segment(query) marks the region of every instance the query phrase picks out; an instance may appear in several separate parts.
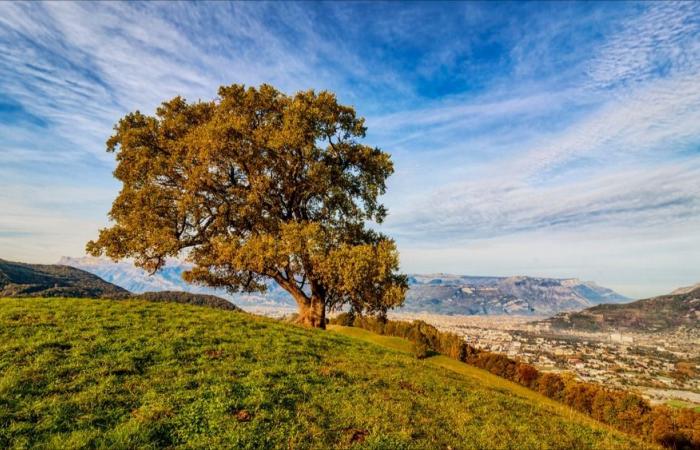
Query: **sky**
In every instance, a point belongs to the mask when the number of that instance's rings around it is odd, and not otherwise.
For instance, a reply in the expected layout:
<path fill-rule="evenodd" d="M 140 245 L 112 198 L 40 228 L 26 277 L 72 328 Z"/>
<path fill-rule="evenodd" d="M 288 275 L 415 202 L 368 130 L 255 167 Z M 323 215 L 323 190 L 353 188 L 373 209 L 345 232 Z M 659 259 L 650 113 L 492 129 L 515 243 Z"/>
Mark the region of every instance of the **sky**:
<path fill-rule="evenodd" d="M 105 152 L 105 142 L 119 118 L 135 109 L 152 114 L 159 103 L 180 94 L 191 101 L 214 99 L 219 85 L 269 83 L 288 93 L 309 89 L 330 90 L 366 118 L 367 142 L 390 153 L 396 166 L 384 199 L 390 215 L 380 229 L 397 240 L 404 272 L 573 277 L 594 281 L 637 299 L 700 282 L 700 2 L 386 3 L 223 3 L 0 2 L 0 259 L 52 264 L 62 256 L 82 256 L 86 242 L 108 223 L 106 214 L 120 187 L 112 176 L 115 155 Z"/>

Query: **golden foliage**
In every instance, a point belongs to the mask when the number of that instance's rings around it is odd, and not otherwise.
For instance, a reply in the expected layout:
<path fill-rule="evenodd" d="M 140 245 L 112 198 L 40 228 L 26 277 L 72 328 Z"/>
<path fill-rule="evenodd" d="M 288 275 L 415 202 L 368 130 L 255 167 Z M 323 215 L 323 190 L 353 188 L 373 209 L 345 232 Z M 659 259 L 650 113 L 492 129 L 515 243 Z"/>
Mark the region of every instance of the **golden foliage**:
<path fill-rule="evenodd" d="M 187 281 L 222 287 L 234 292 L 264 290 L 264 279 L 274 279 L 296 299 L 302 321 L 314 326 L 325 326 L 325 310 L 351 303 L 354 309 L 376 312 L 401 304 L 407 285 L 405 277 L 398 274 L 398 254 L 392 240 L 365 227 L 365 221 L 383 222 L 387 210 L 376 199 L 385 192 L 387 177 L 394 171 L 389 154 L 357 142 L 365 136 L 364 119 L 357 117 L 353 108 L 339 104 L 331 92 L 304 91 L 288 97 L 267 84 L 256 88 L 234 85 L 221 87 L 216 101 L 189 103 L 179 97 L 163 103 L 152 117 L 134 111 L 120 120 L 107 144 L 108 151 L 115 152 L 118 165 L 113 175 L 124 184 L 109 213 L 114 225 L 100 231 L 98 240 L 87 243 L 87 252 L 116 259 L 133 258 L 138 265 L 154 272 L 163 266 L 166 258 L 185 254 L 195 267 L 186 274 Z"/>

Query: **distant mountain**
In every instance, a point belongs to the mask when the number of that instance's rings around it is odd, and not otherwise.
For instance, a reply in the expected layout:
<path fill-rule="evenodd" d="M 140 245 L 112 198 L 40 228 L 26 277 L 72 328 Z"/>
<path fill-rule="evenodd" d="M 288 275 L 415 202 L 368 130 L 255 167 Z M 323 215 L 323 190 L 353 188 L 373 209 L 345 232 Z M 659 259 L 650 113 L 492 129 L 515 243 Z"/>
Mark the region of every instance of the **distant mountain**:
<path fill-rule="evenodd" d="M 555 314 L 562 311 L 580 310 L 600 303 L 621 302 L 629 299 L 589 281 L 585 283 L 575 279 L 559 279 L 524 277 L 483 277 L 440 274 L 427 275 L 415 274 L 409 276 L 410 289 L 408 293 L 404 310 L 414 312 L 423 311 L 440 314 Z M 127 262 L 114 262 L 99 258 L 73 258 L 63 257 L 59 263 L 79 268 L 95 274 L 110 282 L 136 293 L 147 291 L 183 291 L 221 296 L 241 306 L 251 305 L 274 306 L 296 306 L 291 297 L 273 281 L 268 284 L 268 291 L 263 294 L 229 294 L 224 290 L 186 284 L 180 275 L 190 266 L 178 260 L 170 260 L 164 269 L 155 274 L 151 275 Z"/>
<path fill-rule="evenodd" d="M 0 259 L 0 297 L 100 297 L 119 298 L 131 295 L 127 290 L 105 281 L 91 273 L 76 268 L 59 265 L 37 265 L 6 261 Z"/>
<path fill-rule="evenodd" d="M 125 261 L 117 262 L 102 258 L 86 257 L 75 258 L 71 257 L 62 257 L 58 263 L 87 271 L 136 294 L 152 291 L 158 292 L 165 291 L 180 291 L 222 297 L 241 306 L 295 306 L 293 299 L 274 282 L 268 283 L 268 291 L 262 294 L 258 293 L 248 294 L 230 294 L 225 290 L 190 284 L 184 281 L 181 275 L 191 266 L 176 259 L 168 260 L 166 266 L 153 275 Z"/>
<path fill-rule="evenodd" d="M 559 314 L 542 322 L 554 329 L 576 330 L 583 331 L 608 331 L 649 332 L 672 331 L 682 327 L 690 329 L 700 329 L 700 285 L 692 290 L 680 289 L 671 294 L 651 298 L 620 305 L 606 304 L 593 307 L 579 312 Z"/>
<path fill-rule="evenodd" d="M 564 311 L 580 310 L 601 303 L 616 303 L 630 300 L 620 294 L 591 282 L 583 282 L 577 279 L 558 279 L 521 276 L 511 277 L 482 277 L 436 274 L 434 275 L 413 275 L 409 277 L 410 286 L 404 310 L 417 312 L 422 311 L 444 314 L 464 314 L 468 315 L 491 314 L 549 315 Z"/>

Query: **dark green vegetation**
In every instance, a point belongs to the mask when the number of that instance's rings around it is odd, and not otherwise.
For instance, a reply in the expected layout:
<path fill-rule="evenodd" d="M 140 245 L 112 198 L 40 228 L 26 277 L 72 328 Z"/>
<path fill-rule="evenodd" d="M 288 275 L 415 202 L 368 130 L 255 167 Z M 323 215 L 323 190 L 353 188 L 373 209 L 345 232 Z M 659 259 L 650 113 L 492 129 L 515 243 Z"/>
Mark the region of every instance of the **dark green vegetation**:
<path fill-rule="evenodd" d="M 545 321 L 554 328 L 561 329 L 573 329 L 585 331 L 607 331 L 611 330 L 645 332 L 657 332 L 673 330 L 680 327 L 693 328 L 700 328 L 700 287 L 689 292 L 659 296 L 626 304 L 603 304 L 574 313 L 563 313 Z"/>
<path fill-rule="evenodd" d="M 156 292 L 148 292 L 132 296 L 133 298 L 143 300 L 158 302 L 164 302 L 179 303 L 203 306 L 208 306 L 214 308 L 226 310 L 241 310 L 239 308 L 227 300 L 213 295 L 200 294 L 178 291 L 160 291 Z"/>
<path fill-rule="evenodd" d="M 645 399 L 634 393 L 608 389 L 604 386 L 579 381 L 569 375 L 541 372 L 529 364 L 511 359 L 505 355 L 477 349 L 465 343 L 461 337 L 453 333 L 441 332 L 431 325 L 419 320 L 408 322 L 364 317 L 349 313 L 342 313 L 333 320 L 334 324 L 369 330 L 375 333 L 407 341 L 414 353 L 420 360 L 438 354 L 485 370 L 530 389 L 628 433 L 633 434 L 674 449 L 700 449 L 700 415 L 690 409 L 675 411 L 665 406 L 651 406 Z"/>
<path fill-rule="evenodd" d="M 227 310 L 241 310 L 226 299 L 212 295 L 170 291 L 149 292 L 132 295 L 129 291 L 103 280 L 97 276 L 82 270 L 63 265 L 36 265 L 6 261 L 0 259 L 0 297 L 60 297 L 125 299 L 131 297 L 148 301 L 181 303 L 204 306 Z"/>
<path fill-rule="evenodd" d="M 54 297 L 107 297 L 111 298 L 124 297 L 130 295 L 128 291 L 105 281 L 98 277 L 87 272 L 67 266 L 57 265 L 37 265 L 13 262 L 0 259 L 0 297 L 26 297 L 31 296 Z"/>
<path fill-rule="evenodd" d="M 190 448 L 432 448 L 605 449 L 654 448 L 527 389 L 483 371 L 442 356 L 419 360 L 403 350 L 383 347 L 335 333 L 303 328 L 245 314 L 186 305 L 134 300 L 114 301 L 78 299 L 0 299 L 0 448 L 46 447 L 51 448 L 126 448 L 180 446 Z M 404 339 L 377 336 L 403 346 Z"/>

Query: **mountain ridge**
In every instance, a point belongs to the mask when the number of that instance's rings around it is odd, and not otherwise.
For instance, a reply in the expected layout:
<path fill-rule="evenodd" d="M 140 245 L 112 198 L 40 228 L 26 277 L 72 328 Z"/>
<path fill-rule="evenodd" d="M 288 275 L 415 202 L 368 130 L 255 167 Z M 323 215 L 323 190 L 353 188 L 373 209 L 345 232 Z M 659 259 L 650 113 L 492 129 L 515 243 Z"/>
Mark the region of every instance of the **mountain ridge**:
<path fill-rule="evenodd" d="M 669 294 L 671 295 L 686 294 L 696 290 L 700 289 L 700 283 L 696 283 L 696 284 L 689 286 L 687 286 L 676 289 Z"/>
<path fill-rule="evenodd" d="M 578 312 L 562 313 L 540 322 L 554 329 L 593 332 L 615 331 L 636 332 L 661 332 L 677 330 L 681 328 L 694 329 L 700 329 L 700 285 L 691 290 L 684 288 L 678 289 L 672 292 L 678 292 L 635 301 L 630 303 L 618 305 L 607 304 L 599 305 Z"/>
<path fill-rule="evenodd" d="M 600 286 L 593 282 L 585 282 L 575 278 L 562 278 L 531 277 L 522 275 L 506 277 L 483 276 L 436 275 L 413 275 L 408 278 L 411 288 L 407 294 L 407 300 L 403 310 L 417 312 L 475 315 L 502 314 L 535 315 L 547 315 L 565 311 L 579 310 L 601 303 L 620 302 L 627 301 L 627 298 L 609 289 Z"/>
<path fill-rule="evenodd" d="M 580 310 L 600 303 L 628 301 L 626 297 L 592 282 L 581 281 L 577 278 L 562 278 L 529 277 L 521 275 L 508 277 L 456 275 L 441 273 L 428 274 L 409 274 L 409 290 L 402 311 L 411 312 L 426 312 L 440 314 L 515 314 L 538 315 L 555 314 L 562 311 Z M 264 293 L 229 293 L 224 290 L 188 284 L 182 280 L 181 273 L 191 266 L 178 260 L 169 260 L 164 268 L 152 276 L 126 261 L 114 262 L 100 258 L 85 257 L 81 258 L 62 257 L 59 263 L 86 270 L 133 292 L 176 290 L 221 296 L 241 306 L 263 306 L 294 307 L 295 303 L 288 294 L 273 282 L 268 283 L 268 291 Z"/>

